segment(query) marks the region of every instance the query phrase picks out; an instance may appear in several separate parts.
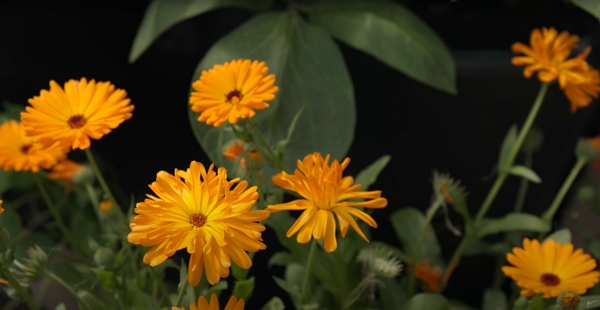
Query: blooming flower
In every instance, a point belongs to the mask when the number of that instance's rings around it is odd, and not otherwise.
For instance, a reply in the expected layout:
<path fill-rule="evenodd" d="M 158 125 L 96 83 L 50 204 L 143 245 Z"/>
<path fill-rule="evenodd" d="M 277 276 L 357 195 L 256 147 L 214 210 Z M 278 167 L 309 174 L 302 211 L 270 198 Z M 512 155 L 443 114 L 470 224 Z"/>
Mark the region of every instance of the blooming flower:
<path fill-rule="evenodd" d="M 566 82 L 563 89 L 565 95 L 571 104 L 571 112 L 574 113 L 577 109 L 587 107 L 591 102 L 593 97 L 595 99 L 599 98 L 600 88 L 600 71 L 590 68 L 591 69 L 580 74 L 585 78 L 585 81 L 579 83 L 571 82 Z"/>
<path fill-rule="evenodd" d="M 560 244 L 551 239 L 547 240 L 541 245 L 538 240 L 532 240 L 525 238 L 523 242 L 523 248 L 513 248 L 512 253 L 507 253 L 507 261 L 514 266 L 503 266 L 502 270 L 506 276 L 512 278 L 521 289 L 521 295 L 528 297 L 538 293 L 544 293 L 544 298 L 556 297 L 565 290 L 571 290 L 579 294 L 584 294 L 587 290 L 599 282 L 600 272 L 595 270 L 597 262 L 588 254 L 584 254 L 582 248 L 575 251 L 572 243 Z"/>
<path fill-rule="evenodd" d="M 68 184 L 73 185 L 73 178 L 78 172 L 82 170 L 82 165 L 72 160 L 67 159 L 60 162 L 52 168 L 52 170 L 48 173 L 47 178 L 53 179 L 60 180 Z"/>
<path fill-rule="evenodd" d="M 204 296 L 200 296 L 198 300 L 197 306 L 191 302 L 189 310 L 219 310 L 219 302 L 217 297 L 214 293 L 211 295 L 210 304 Z M 223 310 L 243 310 L 245 305 L 244 299 L 237 300 L 236 296 L 231 296 L 231 297 Z M 172 307 L 172 310 L 185 310 L 184 308 Z"/>
<path fill-rule="evenodd" d="M 415 271 L 415 278 L 416 278 L 423 282 L 426 286 L 427 291 L 434 293 L 440 293 L 440 280 L 442 275 L 442 271 L 439 267 L 435 267 L 431 266 L 430 262 L 426 260 L 422 261 L 419 261 L 416 266 Z"/>
<path fill-rule="evenodd" d="M 237 140 L 234 140 L 222 153 L 222 155 L 230 160 L 230 161 L 235 163 L 238 157 L 244 150 L 244 142 L 242 141 L 241 140 L 239 144 Z M 244 169 L 245 169 L 245 160 L 246 159 L 242 158 L 239 161 L 239 166 Z"/>
<path fill-rule="evenodd" d="M 25 136 L 21 126 L 17 121 L 12 120 L 0 125 L 0 161 L 0 168 L 6 170 L 27 171 L 38 172 L 40 168 L 49 169 L 59 161 L 66 157 L 65 152 L 56 144 L 52 145 L 47 148 L 42 150 L 38 144 L 35 144 L 31 138 Z"/>
<path fill-rule="evenodd" d="M 163 262 L 178 250 L 186 248 L 191 255 L 188 270 L 188 283 L 194 287 L 198 284 L 205 268 L 207 281 L 213 285 L 229 275 L 230 258 L 240 267 L 246 269 L 250 268 L 252 262 L 246 252 L 255 252 L 266 248 L 261 239 L 261 233 L 266 227 L 255 222 L 268 218 L 269 212 L 262 210 L 250 210 L 258 198 L 257 186 L 248 188 L 248 182 L 235 179 L 227 182 L 227 170 L 220 167 L 216 173 L 211 165 L 207 171 L 201 163 L 193 161 L 186 171 L 176 169 L 174 175 L 161 170 L 157 175 L 157 179 L 149 186 L 156 195 L 148 195 L 148 199 L 137 204 L 135 210 L 136 215 L 130 223 L 132 232 L 127 236 L 130 243 L 153 247 L 143 258 L 143 262 L 155 267 Z"/>
<path fill-rule="evenodd" d="M 381 191 L 358 192 L 363 187 L 359 184 L 353 185 L 354 180 L 351 176 L 342 177 L 342 173 L 351 160 L 347 157 L 341 164 L 336 160 L 329 166 L 330 155 L 324 159 L 320 153 L 316 152 L 306 156 L 302 161 L 298 160 L 297 168 L 292 176 L 284 171 L 272 177 L 272 182 L 278 186 L 288 190 L 297 192 L 304 199 L 299 199 L 286 203 L 267 206 L 267 211 L 274 212 L 285 210 L 305 210 L 287 232 L 288 238 L 300 231 L 297 237 L 298 243 L 308 243 L 313 238 L 320 240 L 325 238 L 324 248 L 328 252 L 333 252 L 337 249 L 335 213 L 339 223 L 342 236 L 344 238 L 350 225 L 357 232 L 367 243 L 368 240 L 354 219 L 353 215 L 362 220 L 372 227 L 377 227 L 377 223 L 367 214 L 354 207 L 373 208 L 384 208 L 387 204 L 387 200 L 381 197 Z M 350 199 L 364 199 L 368 201 L 347 201 Z"/>
<path fill-rule="evenodd" d="M 26 107 L 26 112 L 21 113 L 22 123 L 27 135 L 42 144 L 45 149 L 58 141 L 63 149 L 86 149 L 90 147 L 90 138 L 98 139 L 107 134 L 113 129 L 117 128 L 122 122 L 131 118 L 134 107 L 126 97 L 127 93 L 121 89 L 115 89 L 114 85 L 109 82 L 95 82 L 95 80 L 88 81 L 84 77 L 80 81 L 70 80 L 64 84 L 64 89 L 54 81 L 50 81 L 50 90 L 42 90 L 40 95 L 28 100 L 31 106 Z"/>
<path fill-rule="evenodd" d="M 264 62 L 245 60 L 240 59 L 217 65 L 207 71 L 203 71 L 199 79 L 192 84 L 193 90 L 189 102 L 194 112 L 202 112 L 197 120 L 219 128 L 226 121 L 232 124 L 237 123 L 238 119 L 250 118 L 255 115 L 255 110 L 264 110 L 270 105 L 266 103 L 273 100 L 279 89 L 275 85 L 275 74 L 267 75 L 269 69 Z"/>

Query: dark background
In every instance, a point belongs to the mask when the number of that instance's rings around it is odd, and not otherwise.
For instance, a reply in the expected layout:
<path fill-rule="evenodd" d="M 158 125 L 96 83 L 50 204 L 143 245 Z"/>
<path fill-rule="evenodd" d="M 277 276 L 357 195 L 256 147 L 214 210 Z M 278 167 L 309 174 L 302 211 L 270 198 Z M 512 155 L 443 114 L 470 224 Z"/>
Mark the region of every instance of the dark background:
<path fill-rule="evenodd" d="M 462 180 L 469 192 L 469 205 L 473 214 L 481 203 L 493 181 L 493 169 L 503 137 L 512 123 L 522 124 L 537 93 L 540 82 L 523 78 L 522 69 L 510 65 L 510 45 L 516 41 L 528 43 L 531 28 L 549 26 L 581 35 L 583 48 L 590 43 L 594 48 L 588 61 L 596 67 L 600 66 L 598 47 L 600 27 L 596 19 L 565 1 L 402 1 L 435 30 L 451 50 L 456 62 L 458 95 L 453 96 L 423 86 L 365 54 L 339 43 L 352 78 L 356 98 L 357 123 L 355 140 L 348 155 L 353 159 L 346 173 L 353 175 L 384 154 L 392 154 L 392 160 L 372 188 L 382 190 L 389 203 L 388 208 L 373 213 L 380 226 L 373 234 L 373 238 L 398 245 L 388 221 L 389 213 L 406 206 L 414 206 L 424 210 L 430 202 L 432 170 L 437 169 Z M 0 2 L 0 99 L 25 104 L 53 79 L 61 84 L 70 79 L 85 77 L 103 81 L 108 80 L 127 91 L 135 107 L 133 118 L 99 141 L 94 141 L 92 149 L 121 174 L 111 182 L 141 200 L 157 171 L 188 167 L 191 160 L 209 162 L 194 137 L 187 119 L 188 93 L 192 72 L 210 46 L 256 13 L 237 9 L 219 9 L 180 23 L 163 35 L 133 64 L 127 63 L 130 47 L 148 2 L 131 2 L 42 3 L 34 2 Z M 555 85 L 550 90 L 536 122 L 545 134 L 545 145 L 535 158 L 534 169 L 543 180 L 543 184 L 531 186 L 524 211 L 538 214 L 547 207 L 574 162 L 573 150 L 578 137 L 596 135 L 600 126 L 597 102 L 573 115 L 569 111 L 569 103 Z M 494 261 L 483 257 L 464 258 L 451 279 L 446 292 L 448 297 L 462 300 L 476 307 L 480 304 L 483 287 L 489 286 L 494 272 Z M 273 233 L 267 230 L 265 237 L 268 249 L 257 254 L 252 272 L 257 278 L 258 284 L 247 308 L 256 309 L 274 294 L 284 296 L 271 279 L 272 270 L 264 270 L 265 261 L 277 248 Z M 509 178 L 488 215 L 498 216 L 513 208 L 518 178 Z M 433 223 L 447 260 L 460 239 L 447 229 L 440 214 Z M 460 227 L 458 217 L 452 216 L 454 223 Z"/>

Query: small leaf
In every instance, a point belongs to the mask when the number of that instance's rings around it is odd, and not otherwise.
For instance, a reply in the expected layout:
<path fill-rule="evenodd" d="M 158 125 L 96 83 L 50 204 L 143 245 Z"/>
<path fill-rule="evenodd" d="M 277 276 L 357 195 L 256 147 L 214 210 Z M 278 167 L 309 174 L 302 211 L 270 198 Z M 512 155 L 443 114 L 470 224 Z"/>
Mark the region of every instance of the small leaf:
<path fill-rule="evenodd" d="M 585 296 L 581 297 L 579 307 L 578 305 L 578 310 L 591 309 L 600 307 L 600 295 L 592 295 L 590 296 Z"/>
<path fill-rule="evenodd" d="M 77 293 L 79 297 L 87 307 L 80 306 L 81 309 L 98 310 L 104 310 L 110 308 L 106 305 L 99 299 L 91 293 L 87 291 L 81 291 Z"/>
<path fill-rule="evenodd" d="M 404 253 L 410 256 L 415 257 L 421 232 L 425 224 L 425 218 L 420 211 L 412 207 L 408 207 L 397 211 L 392 214 L 390 218 L 393 227 L 397 235 L 403 246 Z M 428 259 L 434 264 L 444 268 L 444 264 L 441 258 L 441 250 L 434 231 L 429 224 L 426 230 L 425 236 L 418 255 L 420 259 Z M 411 264 L 412 262 L 406 260 L 406 263 Z"/>
<path fill-rule="evenodd" d="M 441 295 L 437 294 L 429 293 L 420 293 L 411 298 L 404 306 L 402 309 L 405 310 L 421 310 L 426 309 L 447 310 L 451 310 L 450 305 L 446 298 Z"/>
<path fill-rule="evenodd" d="M 276 252 L 269 260 L 267 266 L 272 267 L 273 265 L 280 266 L 284 266 L 290 263 L 298 263 L 296 258 L 294 256 L 287 252 L 279 251 L 281 252 Z"/>
<path fill-rule="evenodd" d="M 391 157 L 390 155 L 384 155 L 378 159 L 366 168 L 361 171 L 357 176 L 355 180 L 355 184 L 362 184 L 362 189 L 360 190 L 367 191 L 369 186 L 373 184 L 376 180 L 381 171 L 385 168 L 389 161 L 390 161 Z"/>
<path fill-rule="evenodd" d="M 278 142 L 277 151 L 279 156 L 281 156 L 285 148 L 289 142 L 295 129 L 298 120 L 304 110 L 304 106 L 298 110 L 298 111 L 291 122 L 289 128 L 288 126 L 288 131 L 287 135 L 285 139 Z"/>
<path fill-rule="evenodd" d="M 522 177 L 534 183 L 541 183 L 542 180 L 540 178 L 534 171 L 529 168 L 525 166 L 517 165 L 515 165 L 510 168 L 508 172 L 513 175 Z"/>
<path fill-rule="evenodd" d="M 208 298 L 214 293 L 215 294 L 218 296 L 220 295 L 221 291 L 226 290 L 228 287 L 228 282 L 224 281 L 221 281 L 215 285 L 211 286 L 207 289 L 205 294 L 204 296 Z"/>
<path fill-rule="evenodd" d="M 571 233 L 569 229 L 565 228 L 557 231 L 548 236 L 544 239 L 544 241 L 550 239 L 554 240 L 555 242 L 563 244 L 570 243 L 571 241 Z"/>
<path fill-rule="evenodd" d="M 329 0 L 331 1 L 320 1 L 308 8 L 309 14 L 309 21 L 322 27 L 337 39 L 357 49 L 369 54 L 393 68 L 420 82 L 432 87 L 456 95 L 456 75 L 453 59 L 448 49 L 443 42 L 432 29 L 417 16 L 400 4 L 386 1 Z"/>
<path fill-rule="evenodd" d="M 536 295 L 529 301 L 529 307 L 533 310 L 545 310 L 546 308 L 549 304 L 549 302 L 543 298 L 544 294 L 545 293 L 540 293 Z"/>
<path fill-rule="evenodd" d="M 600 20 L 600 1 L 594 0 L 572 0 L 572 3 L 592 15 L 599 20 Z"/>
<path fill-rule="evenodd" d="M 254 277 L 249 278 L 249 279 L 241 281 L 239 280 L 235 282 L 235 284 L 232 295 L 238 298 L 239 299 L 243 299 L 246 301 L 251 297 L 254 289 L 255 281 Z"/>
<path fill-rule="evenodd" d="M 524 296 L 519 296 L 514 302 L 512 310 L 528 310 L 528 302 L 527 298 L 523 297 Z"/>
<path fill-rule="evenodd" d="M 267 9 L 271 6 L 272 0 L 204 0 L 200 1 L 194 0 L 179 0 L 175 1 L 163 0 L 153 0 L 146 10 L 144 17 L 138 29 L 129 57 L 129 62 L 132 63 L 162 34 L 174 25 L 182 21 L 215 9 L 223 7 L 234 7 L 258 10 L 263 10 Z"/>
<path fill-rule="evenodd" d="M 510 163 L 508 163 L 510 153 L 516 142 L 518 134 L 518 130 L 517 125 L 513 124 L 510 128 L 506 135 L 502 144 L 501 150 L 499 155 L 498 170 L 500 172 L 507 170 Z"/>
<path fill-rule="evenodd" d="M 284 310 L 285 308 L 285 306 L 282 300 L 278 297 L 274 297 L 262 307 L 261 310 Z"/>
<path fill-rule="evenodd" d="M 484 293 L 483 303 L 482 310 L 488 310 L 507 309 L 507 301 L 506 294 L 502 290 L 496 289 L 486 289 Z"/>
<path fill-rule="evenodd" d="M 507 231 L 518 230 L 538 232 L 545 232 L 550 229 L 550 225 L 538 217 L 530 214 L 522 213 L 510 213 L 503 217 L 498 219 L 483 219 L 478 228 L 478 237 L 482 238 L 488 235 Z"/>
<path fill-rule="evenodd" d="M 273 277 L 273 278 L 278 286 L 289 294 L 290 294 L 290 296 L 296 300 L 301 300 L 301 292 L 299 287 L 298 286 L 289 284 L 289 283 L 282 279 L 277 277 Z"/>

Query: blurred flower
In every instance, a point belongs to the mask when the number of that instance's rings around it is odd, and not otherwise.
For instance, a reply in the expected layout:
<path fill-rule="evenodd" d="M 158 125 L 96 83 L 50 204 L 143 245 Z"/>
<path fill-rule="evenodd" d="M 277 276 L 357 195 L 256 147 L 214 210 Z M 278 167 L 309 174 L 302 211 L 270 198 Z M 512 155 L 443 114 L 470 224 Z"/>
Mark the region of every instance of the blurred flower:
<path fill-rule="evenodd" d="M 573 250 L 573 243 L 560 244 L 548 238 L 541 246 L 538 240 L 523 238 L 523 248 L 513 248 L 512 253 L 507 253 L 507 261 L 514 266 L 503 266 L 502 270 L 506 276 L 512 278 L 521 289 L 521 295 L 528 297 L 538 293 L 544 293 L 544 298 L 556 297 L 565 290 L 571 290 L 579 294 L 583 294 L 595 284 L 599 282 L 600 272 L 596 271 L 596 261 L 588 254 L 584 254 L 582 249 Z"/>
<path fill-rule="evenodd" d="M 219 128 L 226 120 L 231 124 L 237 123 L 238 119 L 250 118 L 255 115 L 255 110 L 263 110 L 270 106 L 266 103 L 273 100 L 279 89 L 275 85 L 275 74 L 267 75 L 269 70 L 264 62 L 239 59 L 216 65 L 207 71 L 203 71 L 199 79 L 191 85 L 194 89 L 189 100 L 193 112 L 202 112 L 197 120 Z"/>
<path fill-rule="evenodd" d="M 60 180 L 68 184 L 73 185 L 73 176 L 77 173 L 82 169 L 82 165 L 74 161 L 66 159 L 54 166 L 47 176 L 48 178 L 53 179 Z"/>
<path fill-rule="evenodd" d="M 32 139 L 25 136 L 20 124 L 17 121 L 11 120 L 0 125 L 0 161 L 0 168 L 6 170 L 27 171 L 38 172 L 40 168 L 49 169 L 59 161 L 66 157 L 65 152 L 56 144 L 42 150 L 38 144 L 34 143 Z"/>
<path fill-rule="evenodd" d="M 246 170 L 250 173 L 260 173 L 263 167 L 264 161 L 263 163 L 263 158 L 262 153 L 259 149 L 255 148 L 250 148 L 246 153 L 243 159 L 247 164 L 246 166 Z"/>
<path fill-rule="evenodd" d="M 0 200 L 0 213 L 1 215 L 4 211 L 3 207 L 2 209 L 3 200 Z"/>
<path fill-rule="evenodd" d="M 579 294 L 573 291 L 569 290 L 561 292 L 557 299 L 557 304 L 561 310 L 573 310 L 577 309 L 579 305 L 581 300 Z"/>
<path fill-rule="evenodd" d="M 26 107 L 26 112 L 21 112 L 21 117 L 26 134 L 42 144 L 45 149 L 58 141 L 62 149 L 86 149 L 90 147 L 90 138 L 97 140 L 119 126 L 122 122 L 131 118 L 134 107 L 130 102 L 125 91 L 121 89 L 115 90 L 115 86 L 109 82 L 96 82 L 92 79 L 88 82 L 84 77 L 80 81 L 70 80 L 64 84 L 64 89 L 54 81 L 50 81 L 50 90 L 42 90 L 40 95 L 28 100 L 31 106 Z"/>
<path fill-rule="evenodd" d="M 269 217 L 269 212 L 262 210 L 250 210 L 258 199 L 257 187 L 248 187 L 248 182 L 237 179 L 227 182 L 227 170 L 221 167 L 216 174 L 212 164 L 207 171 L 201 163 L 193 161 L 187 171 L 176 169 L 173 175 L 161 170 L 157 175 L 157 180 L 149 186 L 156 195 L 148 195 L 148 199 L 137 204 L 135 210 L 136 215 L 130 223 L 132 231 L 127 237 L 130 243 L 153 247 L 144 257 L 143 262 L 154 266 L 159 265 L 178 250 L 186 248 L 191 255 L 188 270 L 188 283 L 194 287 L 198 284 L 205 268 L 207 281 L 213 285 L 229 275 L 230 258 L 241 268 L 248 269 L 253 264 L 246 252 L 255 252 L 266 248 L 261 239 L 261 232 L 265 230 L 265 226 L 255 223 Z"/>
<path fill-rule="evenodd" d="M 320 240 L 325 238 L 324 248 L 328 252 L 333 252 L 337 249 L 335 214 L 339 222 L 342 238 L 346 235 L 349 225 L 366 241 L 369 242 L 352 215 L 356 216 L 372 227 L 377 227 L 377 223 L 367 214 L 355 207 L 366 208 L 384 208 L 387 204 L 387 200 L 381 197 L 381 191 L 359 192 L 362 187 L 359 183 L 353 186 L 354 180 L 351 176 L 342 177 L 343 171 L 351 160 L 347 158 L 340 164 L 336 159 L 329 167 L 330 154 L 324 159 L 320 153 L 316 152 L 305 157 L 302 161 L 298 160 L 297 168 L 292 176 L 283 171 L 272 178 L 274 184 L 287 190 L 297 192 L 304 199 L 299 199 L 286 203 L 267 206 L 266 210 L 272 213 L 285 210 L 305 210 L 287 232 L 288 238 L 300 231 L 297 237 L 298 243 L 307 243 L 313 238 Z M 357 201 L 353 199 L 364 199 L 369 201 Z"/>
<path fill-rule="evenodd" d="M 214 293 L 211 295 L 210 304 L 204 296 L 200 296 L 196 305 L 191 302 L 189 310 L 219 310 L 219 302 L 217 297 Z M 244 299 L 237 300 L 236 296 L 231 296 L 231 297 L 223 310 L 243 310 L 245 305 Z M 172 307 L 172 310 L 185 310 L 184 308 Z"/>
<path fill-rule="evenodd" d="M 594 169 L 600 168 L 600 135 L 592 138 L 584 138 L 579 140 L 576 146 L 575 152 L 578 159 L 585 160 L 586 163 L 591 163 Z"/>
<path fill-rule="evenodd" d="M 236 162 L 238 157 L 244 150 L 244 141 L 240 141 L 238 144 L 238 140 L 234 140 L 222 153 L 223 156 L 227 158 L 232 162 L 234 163 Z M 243 169 L 245 169 L 245 160 L 246 159 L 242 158 L 239 161 L 239 166 Z"/>
<path fill-rule="evenodd" d="M 426 285 L 426 290 L 433 293 L 440 293 L 440 281 L 442 274 L 442 270 L 438 267 L 433 267 L 428 260 L 424 260 L 420 261 L 416 264 L 415 273 L 415 277 L 421 281 Z"/>
<path fill-rule="evenodd" d="M 585 71 L 581 74 L 587 79 L 580 83 L 567 82 L 563 88 L 564 93 L 571 104 L 571 112 L 574 113 L 577 109 L 587 107 L 592 102 L 592 98 L 597 99 L 600 92 L 600 71 L 591 68 L 589 71 Z"/>
<path fill-rule="evenodd" d="M 43 276 L 48 258 L 46 254 L 38 245 L 34 245 L 34 247 L 30 247 L 27 251 L 28 258 L 24 258 L 21 262 L 15 259 L 14 263 L 17 268 L 14 272 L 20 279 L 20 281 L 28 285 L 32 283 L 38 279 Z"/>
<path fill-rule="evenodd" d="M 113 209 L 113 205 L 111 201 L 108 199 L 103 199 L 100 203 L 100 210 L 106 212 L 108 212 L 112 210 Z"/>

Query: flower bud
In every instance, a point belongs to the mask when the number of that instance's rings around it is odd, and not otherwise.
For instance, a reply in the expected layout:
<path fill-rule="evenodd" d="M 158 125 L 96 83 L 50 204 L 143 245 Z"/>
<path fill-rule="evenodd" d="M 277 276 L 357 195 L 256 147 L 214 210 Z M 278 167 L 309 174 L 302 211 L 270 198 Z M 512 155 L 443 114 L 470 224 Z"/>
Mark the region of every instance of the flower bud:
<path fill-rule="evenodd" d="M 600 158 L 600 136 L 592 139 L 580 139 L 577 144 L 576 148 L 575 153 L 578 158 L 583 160 L 587 163 L 592 163 L 596 161 Z"/>
<path fill-rule="evenodd" d="M 245 157 L 245 161 L 246 171 L 249 173 L 257 173 L 261 171 L 263 167 L 264 160 L 263 159 L 262 152 L 258 149 L 254 148 L 250 148 L 246 153 Z"/>
<path fill-rule="evenodd" d="M 111 267 L 114 261 L 114 254 L 112 250 L 108 248 L 100 248 L 95 252 L 94 257 L 94 261 L 98 266 L 107 268 Z"/>
<path fill-rule="evenodd" d="M 30 284 L 38 279 L 43 276 L 48 258 L 45 252 L 37 245 L 33 246 L 35 247 L 31 247 L 27 250 L 28 258 L 23 258 L 22 262 L 16 261 L 14 263 L 18 269 L 13 272 L 17 275 L 22 279 L 20 281 L 26 284 Z"/>
<path fill-rule="evenodd" d="M 556 301 L 559 308 L 563 310 L 573 310 L 578 309 L 581 300 L 580 295 L 575 292 L 570 290 L 566 290 L 566 291 L 561 292 L 558 296 Z"/>
<path fill-rule="evenodd" d="M 100 210 L 104 212 L 108 212 L 112 210 L 113 209 L 113 205 L 111 201 L 109 199 L 105 199 L 101 201 L 100 206 Z"/>
<path fill-rule="evenodd" d="M 584 186 L 579 189 L 577 194 L 580 201 L 584 202 L 585 203 L 590 203 L 594 202 L 596 195 L 596 191 L 590 186 Z"/>

